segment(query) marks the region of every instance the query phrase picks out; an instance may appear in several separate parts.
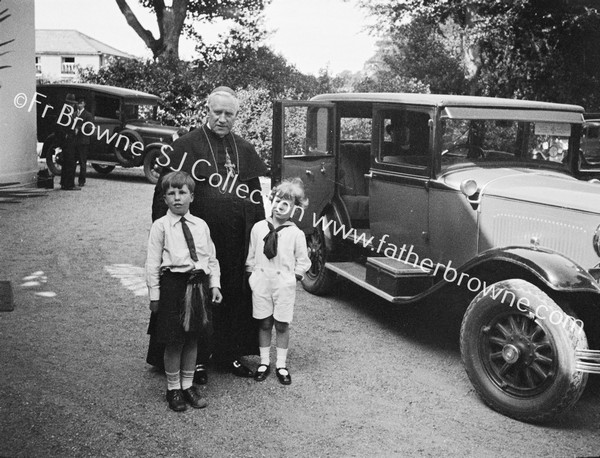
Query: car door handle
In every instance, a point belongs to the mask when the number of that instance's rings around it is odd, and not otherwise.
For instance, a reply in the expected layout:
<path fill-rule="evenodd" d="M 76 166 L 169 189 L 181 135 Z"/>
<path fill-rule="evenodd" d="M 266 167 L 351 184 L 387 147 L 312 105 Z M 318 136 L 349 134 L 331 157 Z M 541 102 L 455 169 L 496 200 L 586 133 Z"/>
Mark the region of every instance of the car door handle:
<path fill-rule="evenodd" d="M 323 174 L 325 174 L 326 170 L 325 167 L 325 163 L 323 162 L 322 161 L 321 166 L 320 172 Z"/>
<path fill-rule="evenodd" d="M 309 176 L 313 175 L 312 171 L 307 169 L 305 172 L 307 176 Z"/>

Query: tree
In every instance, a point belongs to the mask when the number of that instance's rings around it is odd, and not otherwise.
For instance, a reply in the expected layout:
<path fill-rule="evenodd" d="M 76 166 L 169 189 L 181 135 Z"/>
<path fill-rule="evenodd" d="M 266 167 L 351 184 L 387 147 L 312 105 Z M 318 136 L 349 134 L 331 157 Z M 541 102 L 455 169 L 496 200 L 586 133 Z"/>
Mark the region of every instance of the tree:
<path fill-rule="evenodd" d="M 374 70 L 372 79 L 380 82 L 385 87 L 397 86 L 390 90 L 398 90 L 397 85 L 409 87 L 417 81 L 428 88 L 427 92 L 439 93 L 460 94 L 465 93 L 467 82 L 461 56 L 460 33 L 452 22 L 440 25 L 433 25 L 420 18 L 415 19 L 398 27 L 397 31 L 387 39 L 379 41 L 377 53 L 371 61 L 371 66 Z M 403 92 L 413 92 L 411 89 Z"/>
<path fill-rule="evenodd" d="M 294 88 L 297 95 L 308 98 L 315 94 L 317 83 L 316 77 L 301 73 L 295 66 L 289 64 L 284 57 L 275 53 L 269 48 L 265 46 L 259 46 L 258 48 L 233 46 L 217 59 L 200 62 L 196 62 L 204 80 L 216 82 L 232 87 L 242 88 L 251 87 L 265 89 L 272 98 L 280 97 L 288 88 Z"/>
<path fill-rule="evenodd" d="M 597 94 L 600 77 L 600 67 L 595 43 L 598 36 L 600 17 L 596 9 L 587 7 L 595 3 L 584 0 L 493 0 L 408 0 L 401 2 L 390 0 L 382 0 L 375 3 L 365 1 L 361 3 L 380 19 L 378 29 L 394 36 L 412 21 L 419 20 L 433 26 L 442 26 L 455 23 L 461 35 L 462 63 L 468 87 L 465 91 L 472 94 L 514 97 L 527 97 L 540 100 L 578 102 L 593 89 Z"/>
<path fill-rule="evenodd" d="M 261 13 L 270 0 L 172 0 L 172 7 L 167 7 L 164 0 L 139 0 L 142 5 L 151 10 L 156 16 L 160 36 L 156 38 L 148 29 L 144 28 L 135 15 L 126 0 L 115 0 L 127 22 L 140 37 L 152 52 L 155 59 L 172 58 L 179 58 L 179 39 L 184 32 L 198 40 L 201 45 L 203 41 L 201 35 L 193 25 L 204 22 L 212 22 L 218 19 L 231 20 L 239 29 L 238 34 L 246 37 L 250 36 L 258 39 L 261 35 L 262 31 L 260 27 Z"/>

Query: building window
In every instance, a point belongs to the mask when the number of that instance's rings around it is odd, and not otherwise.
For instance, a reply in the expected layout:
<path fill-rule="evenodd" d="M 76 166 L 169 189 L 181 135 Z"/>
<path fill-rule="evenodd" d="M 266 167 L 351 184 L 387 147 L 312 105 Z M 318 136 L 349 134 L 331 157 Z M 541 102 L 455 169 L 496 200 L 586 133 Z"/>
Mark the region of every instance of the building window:
<path fill-rule="evenodd" d="M 74 57 L 62 57 L 62 60 L 61 73 L 66 74 L 75 74 L 75 68 L 76 66 Z"/>
<path fill-rule="evenodd" d="M 35 59 L 35 64 L 36 74 L 40 74 L 42 73 L 41 64 L 41 58 L 38 56 L 36 56 Z"/>

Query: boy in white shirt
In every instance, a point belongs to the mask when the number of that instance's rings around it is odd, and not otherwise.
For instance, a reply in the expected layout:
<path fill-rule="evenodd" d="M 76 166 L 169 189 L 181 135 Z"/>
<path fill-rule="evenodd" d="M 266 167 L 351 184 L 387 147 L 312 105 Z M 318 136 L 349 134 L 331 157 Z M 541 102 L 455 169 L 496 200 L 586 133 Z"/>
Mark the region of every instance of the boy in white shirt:
<path fill-rule="evenodd" d="M 292 320 L 296 289 L 296 281 L 302 279 L 304 274 L 312 265 L 308 255 L 305 235 L 290 219 L 296 207 L 305 207 L 307 203 L 301 179 L 294 179 L 284 181 L 271 191 L 272 216 L 255 224 L 251 232 L 249 251 L 246 263 L 246 271 L 251 272 L 249 283 L 252 290 L 253 310 L 253 317 L 260 320 L 259 337 L 260 364 L 253 378 L 258 381 L 264 381 L 270 372 L 270 349 L 273 324 L 276 330 L 276 372 L 279 382 L 285 385 L 291 384 L 291 378 L 286 362 L 289 343 L 289 325 Z"/>
<path fill-rule="evenodd" d="M 167 380 L 167 400 L 172 410 L 183 411 L 187 409 L 186 400 L 193 408 L 201 408 L 207 405 L 193 385 L 196 361 L 198 337 L 201 332 L 207 332 L 210 322 L 209 301 L 220 303 L 222 299 L 220 288 L 220 268 L 207 224 L 201 219 L 190 214 L 189 207 L 193 197 L 195 182 L 189 174 L 179 171 L 167 174 L 162 180 L 162 187 L 168 209 L 167 214 L 153 223 L 149 234 L 146 272 L 150 301 L 150 310 L 157 315 L 156 340 L 165 344 L 164 363 Z"/>

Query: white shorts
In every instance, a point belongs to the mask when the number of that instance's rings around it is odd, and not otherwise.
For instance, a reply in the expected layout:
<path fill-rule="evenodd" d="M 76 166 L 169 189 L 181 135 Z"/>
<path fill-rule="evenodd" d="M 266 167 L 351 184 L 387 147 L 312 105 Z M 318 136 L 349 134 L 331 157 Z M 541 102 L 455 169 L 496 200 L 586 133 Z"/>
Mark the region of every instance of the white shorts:
<path fill-rule="evenodd" d="M 252 290 L 253 312 L 254 319 L 262 319 L 272 316 L 278 321 L 288 323 L 292 322 L 296 291 L 296 280 L 294 272 L 279 270 L 271 270 L 260 268 L 255 268 L 249 279 L 249 284 Z"/>

